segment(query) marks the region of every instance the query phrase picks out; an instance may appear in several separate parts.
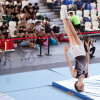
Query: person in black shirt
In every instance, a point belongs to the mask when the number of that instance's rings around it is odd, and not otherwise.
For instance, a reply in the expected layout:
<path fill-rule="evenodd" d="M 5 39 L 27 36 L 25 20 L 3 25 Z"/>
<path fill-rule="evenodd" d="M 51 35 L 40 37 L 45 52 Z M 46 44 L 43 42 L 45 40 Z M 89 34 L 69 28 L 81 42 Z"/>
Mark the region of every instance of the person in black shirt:
<path fill-rule="evenodd" d="M 35 6 L 34 4 L 33 9 L 34 13 L 35 13 L 39 12 L 39 8 L 38 3 L 35 3 Z"/>
<path fill-rule="evenodd" d="M 17 6 L 15 6 L 11 14 L 12 21 L 14 21 L 18 22 L 20 19 L 19 11 L 18 10 Z"/>
<path fill-rule="evenodd" d="M 9 31 L 8 33 L 9 30 L 6 22 L 3 22 L 3 24 L 0 28 L 1 31 L 4 36 L 5 34 L 5 38 L 9 37 L 8 36 Z"/>
<path fill-rule="evenodd" d="M 30 2 L 28 5 L 23 8 L 23 13 L 27 13 L 25 14 L 29 13 L 29 9 L 31 8 L 32 4 Z"/>
<path fill-rule="evenodd" d="M 10 1 L 8 5 L 6 5 L 6 11 L 9 16 L 13 10 L 14 7 Z"/>
<path fill-rule="evenodd" d="M 91 44 L 92 47 L 90 49 L 90 58 L 95 57 L 93 56 L 95 52 L 96 47 L 95 49 L 95 47 L 92 40 L 88 35 L 86 38 L 85 36 L 84 47 L 87 54 L 88 51 L 86 46 L 89 40 L 90 41 L 89 44 L 89 48 Z"/>
<path fill-rule="evenodd" d="M 28 15 L 28 19 L 32 19 L 34 15 L 33 9 L 31 8 L 30 7 Z"/>
<path fill-rule="evenodd" d="M 23 7 L 21 6 L 19 1 L 17 1 L 17 5 L 16 5 L 13 7 L 17 6 L 17 7 L 19 14 L 22 12 L 21 8 Z"/>
<path fill-rule="evenodd" d="M 1 32 L 5 35 L 9 32 L 7 32 L 8 28 L 7 23 L 4 21 L 2 26 L 0 28 Z"/>

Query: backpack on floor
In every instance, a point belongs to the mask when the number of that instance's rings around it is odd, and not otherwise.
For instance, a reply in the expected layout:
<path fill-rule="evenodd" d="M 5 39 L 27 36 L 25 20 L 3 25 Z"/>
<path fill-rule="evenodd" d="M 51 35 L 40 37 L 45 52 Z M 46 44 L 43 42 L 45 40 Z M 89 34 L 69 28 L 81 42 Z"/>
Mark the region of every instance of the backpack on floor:
<path fill-rule="evenodd" d="M 56 45 L 58 43 L 56 41 L 52 36 L 49 40 L 50 45 Z"/>
<path fill-rule="evenodd" d="M 43 22 L 44 18 L 41 14 L 36 17 L 38 20 L 42 20 Z"/>
<path fill-rule="evenodd" d="M 64 40 L 64 34 L 62 33 L 63 34 L 59 34 L 58 38 L 59 42 L 65 41 Z"/>

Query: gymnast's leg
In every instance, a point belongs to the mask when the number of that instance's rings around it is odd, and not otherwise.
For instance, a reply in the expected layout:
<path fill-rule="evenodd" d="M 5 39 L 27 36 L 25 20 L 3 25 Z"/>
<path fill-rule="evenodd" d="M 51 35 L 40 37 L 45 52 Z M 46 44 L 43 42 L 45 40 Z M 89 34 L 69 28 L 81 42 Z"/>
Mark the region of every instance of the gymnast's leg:
<path fill-rule="evenodd" d="M 67 23 L 72 34 L 77 44 L 77 45 L 81 45 L 82 43 L 77 34 L 69 18 L 66 18 L 67 22 Z"/>
<path fill-rule="evenodd" d="M 70 44 L 70 46 L 77 45 L 77 44 L 73 36 L 71 31 L 70 30 L 68 25 L 67 22 L 66 18 L 63 18 L 63 22 L 65 31 L 69 38 Z"/>

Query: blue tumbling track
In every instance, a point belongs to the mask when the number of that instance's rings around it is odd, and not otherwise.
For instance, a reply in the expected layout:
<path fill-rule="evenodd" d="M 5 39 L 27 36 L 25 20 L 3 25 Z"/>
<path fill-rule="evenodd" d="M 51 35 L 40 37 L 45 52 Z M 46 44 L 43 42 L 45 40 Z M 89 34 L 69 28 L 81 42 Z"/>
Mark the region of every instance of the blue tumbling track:
<path fill-rule="evenodd" d="M 55 82 L 52 83 L 53 86 L 65 91 L 66 92 L 72 95 L 74 95 L 81 98 L 85 100 L 94 100 L 84 95 L 74 91 L 59 84 Z"/>

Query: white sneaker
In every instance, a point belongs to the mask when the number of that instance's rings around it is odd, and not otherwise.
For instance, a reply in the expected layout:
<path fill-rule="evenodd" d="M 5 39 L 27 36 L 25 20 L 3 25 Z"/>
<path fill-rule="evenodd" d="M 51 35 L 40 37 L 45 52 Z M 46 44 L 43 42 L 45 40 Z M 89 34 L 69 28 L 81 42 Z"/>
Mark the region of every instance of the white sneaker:
<path fill-rule="evenodd" d="M 64 10 L 65 16 L 65 18 L 68 18 L 68 13 L 66 9 Z"/>
<path fill-rule="evenodd" d="M 65 12 L 62 8 L 60 11 L 60 18 L 63 20 L 65 17 L 66 19 Z"/>
<path fill-rule="evenodd" d="M 67 10 L 67 6 L 65 5 L 61 5 L 60 15 L 61 17 L 60 16 L 61 19 L 66 18 L 68 17 Z"/>
<path fill-rule="evenodd" d="M 61 5 L 61 10 L 67 10 L 67 6 L 65 5 Z"/>

